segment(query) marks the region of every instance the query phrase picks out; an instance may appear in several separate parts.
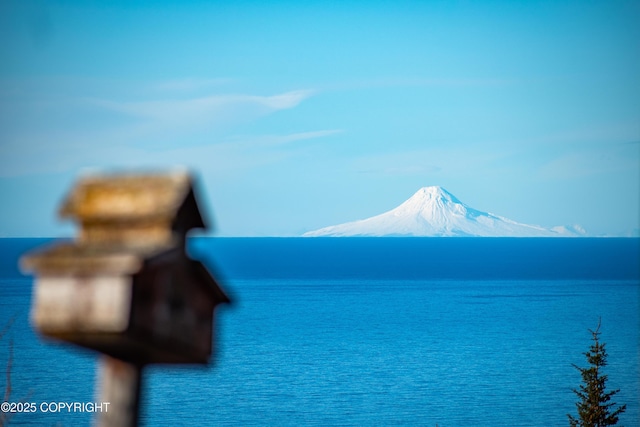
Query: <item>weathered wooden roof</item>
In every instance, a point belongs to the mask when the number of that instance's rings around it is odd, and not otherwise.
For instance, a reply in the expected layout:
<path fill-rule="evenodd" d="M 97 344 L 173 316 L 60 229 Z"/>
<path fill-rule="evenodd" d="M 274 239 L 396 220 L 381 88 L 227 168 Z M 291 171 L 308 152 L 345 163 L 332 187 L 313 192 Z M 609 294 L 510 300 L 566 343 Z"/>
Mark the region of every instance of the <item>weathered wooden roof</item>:
<path fill-rule="evenodd" d="M 60 242 L 37 249 L 21 258 L 21 268 L 25 271 L 29 271 L 41 276 L 69 276 L 84 277 L 133 275 L 143 270 L 146 263 L 152 260 L 167 259 L 171 262 L 186 263 L 189 267 L 191 273 L 217 303 L 228 303 L 230 300 L 207 269 L 201 262 L 190 259 L 183 252 L 184 248 L 178 244 L 144 246 L 136 245 L 127 246 L 117 245 L 86 245 L 71 241 Z"/>
<path fill-rule="evenodd" d="M 175 227 L 179 223 L 179 228 L 185 231 L 192 228 L 206 228 L 193 192 L 193 178 L 187 173 L 178 172 L 162 174 L 123 174 L 88 176 L 80 180 L 64 201 L 59 212 L 60 216 L 73 218 L 84 224 L 91 223 L 137 223 L 149 221 L 163 221 Z"/>
<path fill-rule="evenodd" d="M 176 245 L 161 245 L 133 246 L 111 245 L 85 245 L 71 241 L 62 242 L 36 249 L 25 256 L 21 259 L 21 266 L 23 270 L 35 272 L 40 275 L 120 275 L 135 274 L 141 269 L 145 260 L 166 252 L 178 246 Z"/>

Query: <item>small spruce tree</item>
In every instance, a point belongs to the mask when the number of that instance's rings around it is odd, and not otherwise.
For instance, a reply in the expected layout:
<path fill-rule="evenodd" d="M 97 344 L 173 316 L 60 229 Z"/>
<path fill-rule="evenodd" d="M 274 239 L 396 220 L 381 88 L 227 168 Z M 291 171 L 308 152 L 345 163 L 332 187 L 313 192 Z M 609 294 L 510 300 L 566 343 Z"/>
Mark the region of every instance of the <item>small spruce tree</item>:
<path fill-rule="evenodd" d="M 573 390 L 580 400 L 576 403 L 578 414 L 577 419 L 568 414 L 570 427 L 600 427 L 617 425 L 618 416 L 626 410 L 626 404 L 612 410 L 616 403 L 610 400 L 620 390 L 606 391 L 606 383 L 608 376 L 603 374 L 602 369 L 607 363 L 607 355 L 604 344 L 599 341 L 600 320 L 597 329 L 588 331 L 592 334 L 593 343 L 585 354 L 589 364 L 589 368 L 583 368 L 573 365 L 581 374 L 583 384 L 580 385 L 579 390 Z"/>

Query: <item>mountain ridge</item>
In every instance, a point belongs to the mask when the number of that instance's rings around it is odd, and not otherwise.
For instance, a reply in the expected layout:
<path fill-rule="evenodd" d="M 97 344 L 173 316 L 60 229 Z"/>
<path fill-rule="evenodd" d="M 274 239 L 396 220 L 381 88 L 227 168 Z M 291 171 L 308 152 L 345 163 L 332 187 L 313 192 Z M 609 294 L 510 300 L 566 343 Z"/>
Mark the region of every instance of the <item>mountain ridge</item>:
<path fill-rule="evenodd" d="M 465 204 L 441 186 L 429 186 L 421 188 L 408 199 L 395 208 L 381 214 L 364 219 L 326 227 L 304 233 L 302 237 L 336 237 L 363 236 L 380 237 L 385 236 L 444 237 L 578 237 L 586 234 L 581 226 L 559 226 L 550 228 L 520 223 L 501 216 L 475 209 Z"/>

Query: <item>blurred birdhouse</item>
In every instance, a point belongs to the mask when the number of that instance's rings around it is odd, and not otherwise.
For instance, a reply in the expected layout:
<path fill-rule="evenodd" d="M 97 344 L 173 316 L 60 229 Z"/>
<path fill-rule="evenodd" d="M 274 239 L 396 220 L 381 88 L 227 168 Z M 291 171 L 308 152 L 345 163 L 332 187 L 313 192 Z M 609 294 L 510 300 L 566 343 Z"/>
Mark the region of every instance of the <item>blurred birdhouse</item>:
<path fill-rule="evenodd" d="M 192 177 L 185 173 L 174 174 L 112 175 L 89 177 L 80 180 L 65 200 L 60 211 L 61 217 L 74 219 L 81 226 L 76 241 L 67 241 L 32 252 L 22 259 L 22 266 L 36 275 L 31 318 L 36 329 L 46 336 L 74 343 L 132 363 L 207 363 L 212 352 L 213 315 L 216 305 L 230 301 L 203 264 L 188 257 L 185 251 L 186 232 L 194 228 L 205 228 L 194 192 Z"/>

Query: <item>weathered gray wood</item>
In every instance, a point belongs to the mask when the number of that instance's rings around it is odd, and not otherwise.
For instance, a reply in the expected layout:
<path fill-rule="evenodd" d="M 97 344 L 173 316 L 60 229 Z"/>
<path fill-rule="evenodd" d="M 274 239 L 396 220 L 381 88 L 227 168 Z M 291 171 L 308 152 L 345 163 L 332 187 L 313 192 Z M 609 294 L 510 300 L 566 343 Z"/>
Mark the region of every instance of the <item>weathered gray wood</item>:
<path fill-rule="evenodd" d="M 142 366 L 126 362 L 107 356 L 103 356 L 100 363 L 99 394 L 96 401 L 109 403 L 108 410 L 96 413 L 95 426 L 100 427 L 134 427 L 138 425 L 138 414 L 140 405 Z"/>
<path fill-rule="evenodd" d="M 35 280 L 34 302 L 32 313 L 32 321 L 37 328 L 44 333 L 51 333 L 72 331 L 107 332 L 124 332 L 128 326 L 131 307 L 131 278 L 127 276 L 115 276 L 111 277 L 69 276 L 49 277 L 45 276 Z"/>

